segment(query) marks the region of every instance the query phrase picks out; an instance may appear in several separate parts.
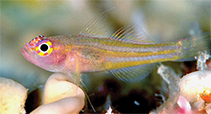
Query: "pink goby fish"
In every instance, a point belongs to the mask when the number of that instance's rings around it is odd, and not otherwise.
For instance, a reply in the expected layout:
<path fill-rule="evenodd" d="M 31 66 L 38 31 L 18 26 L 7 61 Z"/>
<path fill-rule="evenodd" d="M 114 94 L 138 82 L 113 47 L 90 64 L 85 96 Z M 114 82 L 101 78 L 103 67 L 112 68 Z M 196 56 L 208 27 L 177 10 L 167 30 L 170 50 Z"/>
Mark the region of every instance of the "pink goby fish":
<path fill-rule="evenodd" d="M 196 56 L 199 51 L 206 51 L 210 52 L 210 37 L 204 36 L 192 37 L 179 40 L 174 42 L 162 43 L 156 43 L 147 38 L 144 32 L 138 32 L 133 25 L 128 27 L 122 28 L 109 37 L 104 37 L 106 30 L 104 30 L 104 25 L 100 23 L 104 22 L 107 14 L 108 13 L 104 12 L 98 17 L 90 21 L 80 33 L 76 35 L 66 35 L 46 37 L 41 35 L 33 39 L 22 48 L 22 53 L 25 58 L 32 63 L 46 70 L 54 72 L 59 72 L 67 74 L 74 73 L 79 75 L 75 78 L 80 78 L 79 74 L 82 73 L 88 72 L 105 71 L 111 71 L 111 73 L 119 79 L 128 82 L 136 82 L 141 80 L 147 76 L 151 70 L 154 63 L 168 61 L 187 60 Z"/>

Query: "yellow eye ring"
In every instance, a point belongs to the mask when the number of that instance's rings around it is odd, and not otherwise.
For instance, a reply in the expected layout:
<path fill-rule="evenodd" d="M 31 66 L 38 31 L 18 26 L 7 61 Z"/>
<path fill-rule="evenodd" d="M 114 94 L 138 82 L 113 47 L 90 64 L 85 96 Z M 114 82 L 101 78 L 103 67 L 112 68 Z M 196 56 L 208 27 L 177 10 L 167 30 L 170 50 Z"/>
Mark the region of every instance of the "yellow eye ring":
<path fill-rule="evenodd" d="M 35 48 L 35 50 L 39 56 L 47 56 L 51 54 L 53 50 L 53 46 L 52 43 L 48 40 L 43 40 L 39 42 L 38 42 Z"/>

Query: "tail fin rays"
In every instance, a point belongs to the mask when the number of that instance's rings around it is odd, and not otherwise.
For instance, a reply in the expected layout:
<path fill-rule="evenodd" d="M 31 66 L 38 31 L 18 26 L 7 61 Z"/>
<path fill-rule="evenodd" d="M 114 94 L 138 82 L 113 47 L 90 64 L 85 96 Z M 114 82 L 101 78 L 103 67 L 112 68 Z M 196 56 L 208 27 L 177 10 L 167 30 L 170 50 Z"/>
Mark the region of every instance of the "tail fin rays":
<path fill-rule="evenodd" d="M 197 53 L 201 51 L 206 51 L 210 54 L 211 43 L 211 39 L 210 35 L 206 35 L 206 36 L 197 37 L 193 37 L 182 40 L 181 39 L 178 43 L 181 47 L 182 49 L 181 54 L 181 58 L 184 59 L 189 59 L 193 58 L 192 59 L 199 54 Z"/>

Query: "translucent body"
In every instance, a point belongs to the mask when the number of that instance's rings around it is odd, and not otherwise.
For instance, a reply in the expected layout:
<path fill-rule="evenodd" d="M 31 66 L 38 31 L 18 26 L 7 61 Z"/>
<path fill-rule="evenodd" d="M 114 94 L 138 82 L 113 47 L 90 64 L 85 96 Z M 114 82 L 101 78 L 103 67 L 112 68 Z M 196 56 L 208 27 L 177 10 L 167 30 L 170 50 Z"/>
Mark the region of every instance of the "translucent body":
<path fill-rule="evenodd" d="M 52 44 L 51 46 L 52 50 L 48 54 L 47 56 L 41 56 L 29 45 L 24 45 L 25 49 L 22 49 L 22 53 L 27 60 L 40 67 L 49 71 L 56 72 L 61 72 L 66 74 L 73 73 L 77 73 L 79 76 L 79 73 L 101 71 L 109 70 L 117 77 L 122 80 L 131 82 L 143 79 L 143 77 L 147 76 L 151 70 L 154 63 L 166 61 L 187 60 L 193 59 L 199 51 L 205 51 L 210 52 L 210 36 L 204 36 L 192 37 L 173 42 L 165 43 L 156 43 L 147 38 L 144 32 L 137 31 L 135 26 L 130 26 L 120 29 L 111 36 L 109 37 L 104 37 L 105 31 L 100 23 L 103 22 L 106 16 L 106 12 L 105 12 L 95 19 L 91 20 L 85 27 L 78 35 L 68 35 L 56 36 L 48 37 L 42 40 L 48 41 Z M 34 43 L 39 43 L 43 41 L 40 40 Z"/>

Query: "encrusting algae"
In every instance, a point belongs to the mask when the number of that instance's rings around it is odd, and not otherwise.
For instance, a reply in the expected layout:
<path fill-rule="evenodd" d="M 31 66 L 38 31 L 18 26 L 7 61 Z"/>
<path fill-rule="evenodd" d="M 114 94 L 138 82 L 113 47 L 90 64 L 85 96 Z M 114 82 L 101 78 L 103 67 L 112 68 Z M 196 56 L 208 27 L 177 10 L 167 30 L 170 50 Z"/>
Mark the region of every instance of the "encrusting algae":
<path fill-rule="evenodd" d="M 18 83 L 10 79 L 4 78 L 5 77 L 0 77 L 0 114 L 25 114 L 26 112 L 24 108 L 25 104 L 25 101 L 27 97 L 27 89 L 25 87 Z"/>

